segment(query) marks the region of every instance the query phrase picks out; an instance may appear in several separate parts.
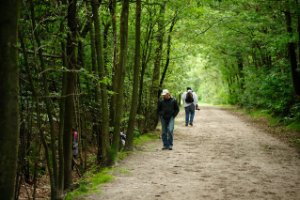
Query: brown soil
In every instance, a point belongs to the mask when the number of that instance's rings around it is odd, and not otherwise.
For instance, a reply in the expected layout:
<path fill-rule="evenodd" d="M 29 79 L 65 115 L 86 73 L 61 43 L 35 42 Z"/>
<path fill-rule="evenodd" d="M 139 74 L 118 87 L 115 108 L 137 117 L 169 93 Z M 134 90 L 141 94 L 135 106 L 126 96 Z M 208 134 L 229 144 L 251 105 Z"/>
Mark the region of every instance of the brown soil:
<path fill-rule="evenodd" d="M 200 112 L 197 112 L 193 127 L 184 127 L 184 115 L 182 111 L 176 120 L 174 135 L 174 150 L 161 150 L 162 145 L 159 139 L 144 146 L 140 150 L 133 153 L 127 158 L 119 163 L 115 171 L 115 180 L 102 186 L 100 193 L 80 198 L 83 199 L 106 200 L 136 200 L 140 199 L 147 200 L 197 200 L 201 199 L 214 200 L 234 200 L 266 199 L 277 200 L 300 200 L 300 157 L 296 150 L 278 139 L 255 127 L 250 123 L 226 111 L 213 107 L 202 107 Z"/>

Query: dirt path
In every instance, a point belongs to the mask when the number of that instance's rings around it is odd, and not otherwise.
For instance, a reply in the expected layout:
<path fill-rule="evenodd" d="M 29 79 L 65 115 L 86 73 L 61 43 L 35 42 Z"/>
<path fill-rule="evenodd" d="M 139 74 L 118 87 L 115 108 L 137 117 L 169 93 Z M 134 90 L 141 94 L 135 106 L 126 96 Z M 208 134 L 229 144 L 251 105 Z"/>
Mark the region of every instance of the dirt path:
<path fill-rule="evenodd" d="M 183 111 L 176 120 L 174 136 L 174 150 L 161 151 L 161 140 L 145 145 L 141 151 L 134 153 L 125 160 L 120 163 L 118 168 L 122 169 L 116 175 L 116 180 L 101 187 L 102 192 L 83 199 L 106 200 L 136 200 L 140 199 L 147 200 L 221 200 L 225 199 L 230 200 L 255 200 L 261 199 L 280 200 L 300 200 L 300 158 L 294 149 L 258 129 L 254 128 L 248 123 L 225 111 L 212 107 L 205 107 L 197 114 L 193 127 L 184 127 Z"/>

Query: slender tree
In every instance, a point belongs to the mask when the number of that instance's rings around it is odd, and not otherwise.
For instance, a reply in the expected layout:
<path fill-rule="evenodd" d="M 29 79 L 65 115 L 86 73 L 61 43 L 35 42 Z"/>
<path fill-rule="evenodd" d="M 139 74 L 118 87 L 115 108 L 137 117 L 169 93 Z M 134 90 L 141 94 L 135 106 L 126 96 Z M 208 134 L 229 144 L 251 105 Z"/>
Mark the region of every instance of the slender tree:
<path fill-rule="evenodd" d="M 104 166 L 108 165 L 109 142 L 109 117 L 108 102 L 107 87 L 106 85 L 102 80 L 100 84 L 101 94 L 101 110 L 102 114 L 101 121 L 101 128 L 100 126 L 101 132 L 101 138 L 100 140 L 101 144 L 100 154 L 98 157 L 98 161 L 100 165 Z M 100 27 L 100 22 L 99 18 L 98 9 L 102 1 L 94 0 L 92 1 L 93 23 L 94 21 L 95 36 L 95 44 L 96 52 L 95 52 L 97 64 L 96 68 L 98 69 L 100 79 L 104 79 L 106 74 L 105 72 L 104 63 L 103 57 L 102 42 Z"/>
<path fill-rule="evenodd" d="M 117 7 L 116 0 L 110 0 L 109 4 L 110 16 L 111 14 L 112 28 L 113 49 L 112 68 L 112 90 L 115 91 L 116 91 L 118 86 L 116 81 L 117 79 L 116 74 L 118 63 L 118 55 L 117 28 L 117 22 L 116 9 Z M 114 124 L 115 115 L 116 111 L 115 107 L 116 103 L 116 95 L 112 95 L 111 99 L 110 108 L 110 126 L 113 126 Z"/>
<path fill-rule="evenodd" d="M 118 86 L 116 92 L 116 103 L 115 108 L 118 112 L 115 113 L 114 126 L 113 140 L 112 149 L 112 154 L 111 156 L 119 150 L 120 134 L 121 124 L 121 120 L 123 113 L 123 100 L 124 84 L 125 70 L 127 58 L 128 40 L 128 26 L 129 4 L 129 0 L 123 0 L 122 3 L 122 9 L 120 21 L 120 54 L 118 68 L 115 73 L 117 78 L 116 80 Z"/>
<path fill-rule="evenodd" d="M 74 101 L 74 97 L 76 90 L 76 75 L 74 71 L 76 68 L 77 62 L 76 56 L 77 34 L 77 25 L 76 21 L 77 9 L 77 0 L 68 0 L 68 12 L 67 16 L 69 32 L 68 31 L 66 51 L 67 59 L 67 65 L 68 71 L 66 75 L 66 93 L 64 113 L 64 134 L 63 143 L 64 149 L 63 147 L 64 153 L 64 188 L 67 189 L 71 186 L 72 182 L 72 128 L 75 128 L 74 118 L 75 112 Z"/>
<path fill-rule="evenodd" d="M 147 126 L 150 130 L 154 130 L 158 122 L 157 108 L 157 104 L 161 88 L 159 88 L 160 76 L 160 72 L 163 48 L 163 44 L 165 31 L 164 29 L 165 25 L 165 20 L 164 22 L 165 15 L 166 1 L 163 1 L 160 5 L 160 11 L 158 23 L 158 32 L 156 38 L 157 42 L 157 46 L 155 50 L 155 55 L 154 66 L 152 76 L 152 80 L 150 93 L 151 95 L 150 100 L 150 104 L 148 108 L 149 109 L 147 122 L 148 122 Z"/>
<path fill-rule="evenodd" d="M 148 16 L 149 14 L 149 18 L 147 21 L 145 35 L 142 39 L 143 41 L 141 53 L 141 70 L 139 88 L 139 92 L 138 97 L 139 95 L 138 105 L 138 109 L 137 111 L 139 115 L 144 115 L 146 114 L 145 109 L 146 111 L 146 104 L 143 100 L 148 98 L 143 95 L 147 92 L 145 91 L 144 90 L 144 79 L 146 71 L 152 52 L 152 44 L 154 29 L 155 24 L 153 19 L 155 14 L 153 14 L 153 10 L 152 9 L 148 9 L 149 11 Z M 145 124 L 140 122 L 146 121 L 147 120 L 142 120 L 140 121 L 139 122 L 139 129 L 144 132 L 146 129 Z"/>
<path fill-rule="evenodd" d="M 173 17 L 169 30 L 168 35 L 167 46 L 167 50 L 166 61 L 163 71 L 162 76 L 160 80 L 159 88 L 162 88 L 165 77 L 166 76 L 169 65 L 170 60 L 171 44 L 171 37 L 172 39 L 171 35 L 174 27 L 177 20 L 177 11 L 176 11 Z"/>
<path fill-rule="evenodd" d="M 141 27 L 141 0 L 137 0 L 136 3 L 136 14 L 135 35 L 135 61 L 134 65 L 133 82 L 133 86 L 131 102 L 130 114 L 129 119 L 126 137 L 126 144 L 125 149 L 128 150 L 132 150 L 133 144 L 134 129 L 136 120 L 135 121 L 138 105 L 137 107 L 138 101 L 138 91 L 139 85 L 140 65 L 140 51 Z"/>

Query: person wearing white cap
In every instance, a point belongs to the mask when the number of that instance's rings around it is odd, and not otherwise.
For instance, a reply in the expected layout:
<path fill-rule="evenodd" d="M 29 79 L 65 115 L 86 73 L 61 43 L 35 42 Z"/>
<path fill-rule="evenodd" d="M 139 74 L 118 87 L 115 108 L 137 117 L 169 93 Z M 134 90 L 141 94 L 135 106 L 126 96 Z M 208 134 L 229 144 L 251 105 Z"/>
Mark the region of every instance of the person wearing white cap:
<path fill-rule="evenodd" d="M 170 93 L 167 89 L 164 89 L 161 94 L 164 98 L 158 102 L 158 114 L 160 118 L 162 127 L 162 134 L 163 150 L 168 150 L 166 149 L 172 150 L 173 146 L 173 140 L 174 120 L 175 118 L 179 112 L 179 107 L 177 103 L 176 99 L 172 98 L 171 94 Z"/>
<path fill-rule="evenodd" d="M 193 122 L 195 114 L 195 109 L 199 110 L 198 105 L 198 98 L 195 92 L 194 93 L 190 87 L 187 87 L 187 91 L 183 93 L 181 98 L 184 103 L 185 113 L 185 126 L 189 126 L 187 125 L 193 126 Z"/>

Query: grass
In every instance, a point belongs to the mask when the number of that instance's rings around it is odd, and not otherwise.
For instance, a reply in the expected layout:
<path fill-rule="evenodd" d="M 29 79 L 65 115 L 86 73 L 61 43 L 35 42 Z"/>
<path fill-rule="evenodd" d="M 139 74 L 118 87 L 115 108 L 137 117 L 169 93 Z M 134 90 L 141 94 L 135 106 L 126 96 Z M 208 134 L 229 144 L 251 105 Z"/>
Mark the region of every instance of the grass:
<path fill-rule="evenodd" d="M 291 123 L 286 127 L 290 130 L 295 130 L 299 132 L 300 132 L 300 122 L 293 122 Z"/>
<path fill-rule="evenodd" d="M 113 180 L 112 171 L 112 169 L 108 168 L 104 168 L 99 172 L 95 172 L 95 170 L 92 170 L 86 173 L 84 177 L 79 182 L 79 187 L 71 192 L 68 193 L 65 199 L 68 200 L 76 199 L 77 198 L 81 196 L 93 193 L 100 192 L 99 184 L 100 185 L 109 182 Z"/>
<path fill-rule="evenodd" d="M 140 135 L 137 137 L 135 137 L 133 142 L 134 146 L 140 146 L 148 142 L 158 138 L 157 134 L 153 133 L 151 133 L 147 134 Z"/>
<path fill-rule="evenodd" d="M 96 167 L 85 173 L 84 177 L 80 180 L 78 184 L 79 184 L 78 188 L 68 193 L 65 199 L 66 200 L 80 199 L 87 195 L 101 192 L 101 185 L 110 181 L 114 180 L 113 172 L 116 171 L 122 174 L 126 174 L 130 172 L 129 171 L 128 169 L 118 167 L 104 168 L 99 171 L 96 170 Z M 137 137 L 135 137 L 133 142 L 134 146 L 140 146 L 148 142 L 158 138 L 156 133 L 150 133 L 148 134 L 144 134 Z M 123 152 L 118 152 L 115 159 L 116 161 L 121 160 L 127 157 L 130 153 L 131 152 L 121 151 Z"/>

